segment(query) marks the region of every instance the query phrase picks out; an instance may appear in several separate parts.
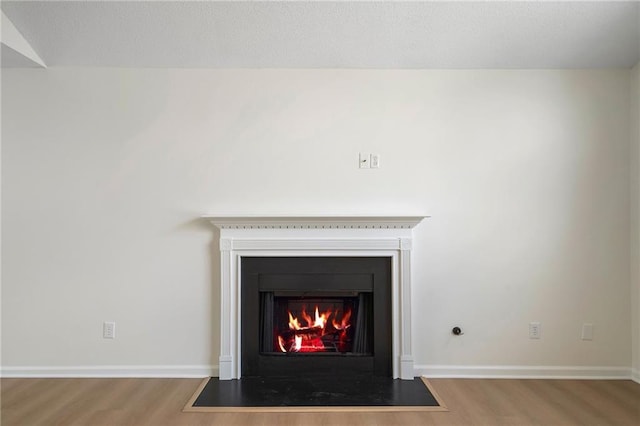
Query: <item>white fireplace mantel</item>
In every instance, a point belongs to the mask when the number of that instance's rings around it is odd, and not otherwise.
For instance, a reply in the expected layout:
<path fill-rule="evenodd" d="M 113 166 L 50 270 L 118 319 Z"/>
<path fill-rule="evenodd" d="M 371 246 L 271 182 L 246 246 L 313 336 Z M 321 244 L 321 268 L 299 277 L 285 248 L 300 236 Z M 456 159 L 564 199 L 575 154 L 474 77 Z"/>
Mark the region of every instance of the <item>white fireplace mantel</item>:
<path fill-rule="evenodd" d="M 241 284 L 240 267 L 243 256 L 365 256 L 390 258 L 392 265 L 392 341 L 393 377 L 410 380 L 414 378 L 414 370 L 411 339 L 411 264 L 412 230 L 425 216 L 328 216 L 318 217 L 304 216 L 300 217 L 204 216 L 220 230 L 221 290 L 221 334 L 219 366 L 220 380 L 240 379 L 241 375 L 241 349 L 240 326 L 242 305 L 240 288 Z"/>

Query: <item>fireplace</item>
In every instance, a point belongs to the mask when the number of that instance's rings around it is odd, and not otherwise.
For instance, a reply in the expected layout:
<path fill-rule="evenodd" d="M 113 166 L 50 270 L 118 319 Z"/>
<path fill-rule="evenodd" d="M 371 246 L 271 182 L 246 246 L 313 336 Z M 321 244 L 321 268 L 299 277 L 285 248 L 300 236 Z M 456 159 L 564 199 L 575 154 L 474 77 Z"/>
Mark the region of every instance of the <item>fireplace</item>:
<path fill-rule="evenodd" d="M 241 264 L 241 295 L 242 299 L 241 334 L 242 376 L 287 376 L 319 374 L 323 375 L 372 374 L 383 376 L 392 376 L 391 347 L 391 258 L 385 257 L 244 257 Z"/>
<path fill-rule="evenodd" d="M 292 370 L 313 374 L 325 372 L 337 374 L 356 371 L 411 380 L 415 376 L 411 339 L 411 264 L 412 230 L 425 217 L 231 217 L 205 216 L 219 229 L 220 267 L 220 341 L 219 376 L 221 380 L 239 379 L 243 376 L 270 374 L 290 375 Z"/>
<path fill-rule="evenodd" d="M 347 291 L 340 290 L 331 292 L 311 291 L 298 291 L 290 292 L 260 291 L 260 344 L 259 353 L 268 355 L 293 354 L 314 354 L 325 353 L 367 356 L 372 354 L 373 333 L 369 326 L 373 318 L 371 292 Z"/>

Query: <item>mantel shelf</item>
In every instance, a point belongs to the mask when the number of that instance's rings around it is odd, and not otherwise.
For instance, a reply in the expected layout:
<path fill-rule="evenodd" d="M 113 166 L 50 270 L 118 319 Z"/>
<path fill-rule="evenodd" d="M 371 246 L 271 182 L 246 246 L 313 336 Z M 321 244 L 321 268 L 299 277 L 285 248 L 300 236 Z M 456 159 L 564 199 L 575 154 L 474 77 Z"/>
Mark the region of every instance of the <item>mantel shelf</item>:
<path fill-rule="evenodd" d="M 212 216 L 203 216 L 219 229 L 412 229 L 424 219 L 430 216 L 294 216 Z"/>

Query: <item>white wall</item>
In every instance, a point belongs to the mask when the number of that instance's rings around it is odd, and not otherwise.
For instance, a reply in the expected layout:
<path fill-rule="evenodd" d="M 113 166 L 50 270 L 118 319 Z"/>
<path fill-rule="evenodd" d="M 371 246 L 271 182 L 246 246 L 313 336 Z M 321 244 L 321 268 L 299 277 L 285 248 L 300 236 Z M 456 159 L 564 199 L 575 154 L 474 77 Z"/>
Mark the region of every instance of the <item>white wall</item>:
<path fill-rule="evenodd" d="M 414 246 L 414 352 L 417 365 L 619 367 L 628 373 L 631 362 L 629 147 L 630 71 L 470 71 L 49 69 L 45 70 L 2 70 L 3 218 L 2 352 L 4 368 L 91 366 L 205 366 L 218 363 L 217 261 L 212 261 L 214 230 L 197 218 L 204 214 L 432 214 L 416 231 Z M 358 151 L 380 153 L 380 170 L 357 170 Z M 101 339 L 103 320 L 117 321 L 117 339 Z M 579 340 L 582 322 L 595 323 L 595 340 Z M 542 340 L 528 340 L 528 322 L 542 322 Z M 454 324 L 463 327 L 466 335 L 454 338 L 449 331 Z"/>
<path fill-rule="evenodd" d="M 632 311 L 632 343 L 634 379 L 640 383 L 640 63 L 633 68 L 632 73 L 631 124 L 632 124 L 630 165 L 631 169 L 631 252 L 631 289 Z"/>

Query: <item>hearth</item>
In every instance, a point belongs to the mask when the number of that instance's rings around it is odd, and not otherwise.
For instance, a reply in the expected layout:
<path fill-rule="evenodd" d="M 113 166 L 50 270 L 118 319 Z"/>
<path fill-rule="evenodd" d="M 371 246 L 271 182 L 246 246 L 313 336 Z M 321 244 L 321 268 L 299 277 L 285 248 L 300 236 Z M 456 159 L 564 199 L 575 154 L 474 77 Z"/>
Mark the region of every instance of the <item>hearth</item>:
<path fill-rule="evenodd" d="M 276 374 L 288 374 L 292 367 L 318 372 L 356 371 L 360 368 L 372 377 L 381 374 L 412 381 L 415 375 L 411 339 L 411 264 L 412 230 L 425 216 L 365 217 L 235 217 L 205 216 L 219 229 L 221 303 L 218 308 L 220 313 L 220 341 L 219 372 L 220 380 L 238 379 L 266 367 Z M 324 263 L 311 273 L 303 271 L 298 273 L 309 279 L 302 289 L 289 287 L 296 271 L 280 269 L 253 273 L 256 279 L 246 287 L 259 286 L 245 294 L 245 275 L 252 273 L 245 269 L 250 263 L 298 257 L 298 267 L 333 258 L 338 262 L 381 261 L 385 272 L 372 279 L 370 271 L 357 271 L 347 280 L 343 272 L 336 272 Z M 385 288 L 378 287 L 378 277 L 385 276 Z M 359 317 L 371 320 L 368 324 L 359 324 Z M 274 310 L 265 319 L 256 316 Z M 367 281 L 368 287 L 359 287 L 360 283 Z M 247 318 L 252 312 L 256 317 Z M 347 286 L 334 285 L 341 282 Z M 325 318 L 327 323 L 320 327 Z"/>
<path fill-rule="evenodd" d="M 391 359 L 391 259 L 383 257 L 244 257 L 241 266 L 241 281 L 243 306 L 241 331 L 242 341 L 242 376 L 272 376 L 372 374 L 391 377 L 392 366 Z"/>

